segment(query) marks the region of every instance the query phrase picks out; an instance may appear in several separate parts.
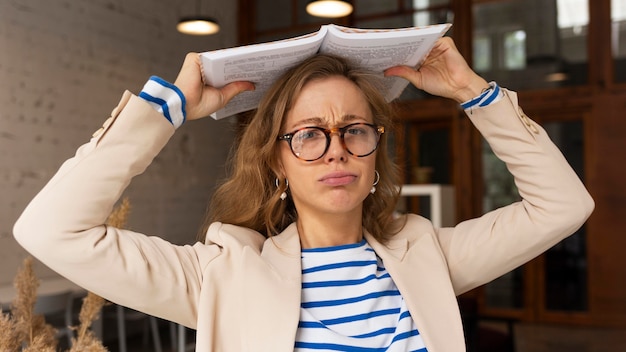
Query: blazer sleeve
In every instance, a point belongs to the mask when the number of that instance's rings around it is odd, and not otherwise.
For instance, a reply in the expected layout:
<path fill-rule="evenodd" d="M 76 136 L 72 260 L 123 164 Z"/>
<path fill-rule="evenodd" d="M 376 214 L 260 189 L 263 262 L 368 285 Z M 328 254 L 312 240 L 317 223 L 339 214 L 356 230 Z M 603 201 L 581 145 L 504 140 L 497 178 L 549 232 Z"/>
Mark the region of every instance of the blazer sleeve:
<path fill-rule="evenodd" d="M 194 327 L 202 276 L 202 268 L 220 252 L 218 246 L 175 246 L 161 239 L 104 225 L 115 204 L 133 177 L 144 171 L 174 133 L 174 128 L 166 119 L 140 98 L 126 92 L 109 118 L 88 143 L 81 146 L 73 157 L 65 162 L 58 171 L 26 208 L 14 226 L 14 237 L 25 249 L 50 268 L 88 290 L 116 303 Z"/>
<path fill-rule="evenodd" d="M 497 157 L 503 161 L 513 176 L 522 200 L 487 213 L 481 217 L 462 222 L 455 227 L 440 229 L 438 235 L 456 294 L 460 294 L 495 279 L 539 255 L 580 228 L 593 211 L 594 202 L 581 181 L 558 149 L 551 141 L 543 128 L 529 118 L 518 105 L 517 96 L 514 92 L 503 89 L 504 97 L 497 102 L 483 108 L 469 109 L 465 112 L 489 144 Z"/>

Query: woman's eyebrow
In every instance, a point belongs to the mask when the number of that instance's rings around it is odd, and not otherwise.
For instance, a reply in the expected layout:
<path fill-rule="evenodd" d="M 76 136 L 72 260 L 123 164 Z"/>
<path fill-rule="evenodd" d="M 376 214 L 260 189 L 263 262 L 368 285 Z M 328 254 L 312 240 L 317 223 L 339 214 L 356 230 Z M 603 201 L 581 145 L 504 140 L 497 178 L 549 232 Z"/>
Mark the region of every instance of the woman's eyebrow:
<path fill-rule="evenodd" d="M 312 126 L 312 125 L 316 126 L 320 126 L 324 124 L 325 124 L 325 120 L 320 117 L 313 117 L 305 119 L 299 121 L 295 123 L 292 127 L 305 126 Z"/>
<path fill-rule="evenodd" d="M 368 120 L 363 117 L 357 116 L 358 115 L 349 114 L 348 115 L 344 115 L 341 120 L 341 122 L 350 122 L 356 120 Z"/>
<path fill-rule="evenodd" d="M 326 120 L 320 117 L 313 117 L 305 119 L 299 121 L 292 126 L 292 128 L 296 128 L 304 126 L 324 126 L 328 127 L 328 124 Z M 357 120 L 362 120 L 367 121 L 367 119 L 353 114 L 346 114 L 341 117 L 339 121 L 340 124 Z"/>

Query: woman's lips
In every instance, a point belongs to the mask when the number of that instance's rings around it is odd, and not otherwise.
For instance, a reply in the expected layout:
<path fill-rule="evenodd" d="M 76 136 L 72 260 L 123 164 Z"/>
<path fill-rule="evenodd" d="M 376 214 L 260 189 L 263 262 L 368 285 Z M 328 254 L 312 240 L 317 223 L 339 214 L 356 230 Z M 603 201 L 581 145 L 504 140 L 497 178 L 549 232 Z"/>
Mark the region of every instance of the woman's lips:
<path fill-rule="evenodd" d="M 339 186 L 346 185 L 352 183 L 356 179 L 356 175 L 350 173 L 342 172 L 336 172 L 334 173 L 328 174 L 322 177 L 319 181 L 327 185 L 335 186 Z"/>

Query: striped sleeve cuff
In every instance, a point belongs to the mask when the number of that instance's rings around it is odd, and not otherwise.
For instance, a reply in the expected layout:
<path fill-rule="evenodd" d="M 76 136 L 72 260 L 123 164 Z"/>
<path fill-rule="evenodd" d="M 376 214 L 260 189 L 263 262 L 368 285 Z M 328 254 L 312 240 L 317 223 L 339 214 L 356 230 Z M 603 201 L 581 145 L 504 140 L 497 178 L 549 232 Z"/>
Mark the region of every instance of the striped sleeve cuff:
<path fill-rule="evenodd" d="M 503 95 L 503 94 L 499 86 L 494 82 L 489 82 L 490 87 L 491 88 L 487 89 L 478 96 L 472 99 L 461 104 L 461 106 L 464 110 L 477 107 L 483 107 L 495 102 L 499 100 Z"/>
<path fill-rule="evenodd" d="M 151 76 L 144 86 L 139 96 L 145 100 L 156 110 L 164 115 L 172 124 L 176 128 L 180 127 L 185 122 L 186 116 L 186 102 L 183 93 L 174 85 L 156 76 Z"/>

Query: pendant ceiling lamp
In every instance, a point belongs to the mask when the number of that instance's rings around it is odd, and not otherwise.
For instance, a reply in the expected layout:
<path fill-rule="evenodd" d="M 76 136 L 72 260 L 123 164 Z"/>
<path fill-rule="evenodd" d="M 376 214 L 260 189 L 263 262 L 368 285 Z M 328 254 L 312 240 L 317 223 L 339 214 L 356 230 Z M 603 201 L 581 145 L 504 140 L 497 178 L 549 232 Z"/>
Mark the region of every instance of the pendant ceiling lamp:
<path fill-rule="evenodd" d="M 313 16 L 328 18 L 335 18 L 344 17 L 352 13 L 353 7 L 349 1 L 345 0 L 313 0 L 308 3 L 306 7 L 306 12 Z"/>
<path fill-rule="evenodd" d="M 197 0 L 196 7 L 196 15 L 192 16 L 186 16 L 181 18 L 176 27 L 178 31 L 184 34 L 193 35 L 209 35 L 217 33 L 220 29 L 219 25 L 216 20 L 210 17 L 200 15 L 200 1 L 202 0 Z"/>

